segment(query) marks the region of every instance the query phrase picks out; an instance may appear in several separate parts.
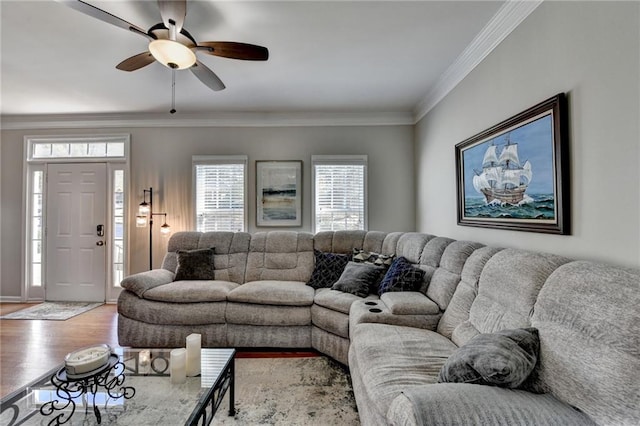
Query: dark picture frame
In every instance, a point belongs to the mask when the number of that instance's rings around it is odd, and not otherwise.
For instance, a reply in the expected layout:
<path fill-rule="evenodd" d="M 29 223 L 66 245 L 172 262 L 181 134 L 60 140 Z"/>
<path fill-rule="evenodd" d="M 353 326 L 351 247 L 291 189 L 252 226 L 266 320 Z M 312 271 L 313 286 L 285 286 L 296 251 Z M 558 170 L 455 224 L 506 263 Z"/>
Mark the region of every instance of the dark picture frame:
<path fill-rule="evenodd" d="M 285 161 L 269 161 L 257 160 L 256 165 L 256 226 L 261 227 L 291 227 L 302 226 L 302 168 L 303 162 L 299 160 Z"/>
<path fill-rule="evenodd" d="M 570 203 L 567 99 L 564 93 L 560 93 L 490 128 L 455 145 L 457 185 L 457 225 L 566 235 L 570 233 Z"/>

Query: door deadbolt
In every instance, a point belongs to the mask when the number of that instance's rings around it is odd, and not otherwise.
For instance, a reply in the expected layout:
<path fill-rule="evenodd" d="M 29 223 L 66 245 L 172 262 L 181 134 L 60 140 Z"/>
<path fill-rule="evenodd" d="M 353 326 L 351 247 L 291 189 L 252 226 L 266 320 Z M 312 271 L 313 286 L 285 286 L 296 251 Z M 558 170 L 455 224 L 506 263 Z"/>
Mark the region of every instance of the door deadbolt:
<path fill-rule="evenodd" d="M 96 244 L 98 246 L 102 246 L 104 245 L 104 241 L 97 241 Z"/>
<path fill-rule="evenodd" d="M 102 224 L 98 225 L 97 226 L 97 236 L 101 237 L 104 236 L 104 225 Z"/>

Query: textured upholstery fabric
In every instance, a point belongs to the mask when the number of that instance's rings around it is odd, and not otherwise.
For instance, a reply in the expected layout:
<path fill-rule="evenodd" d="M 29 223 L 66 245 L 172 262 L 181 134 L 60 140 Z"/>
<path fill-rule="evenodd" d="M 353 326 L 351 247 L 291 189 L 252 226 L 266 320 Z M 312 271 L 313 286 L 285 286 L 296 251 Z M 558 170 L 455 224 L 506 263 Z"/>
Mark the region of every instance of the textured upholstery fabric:
<path fill-rule="evenodd" d="M 311 276 L 314 266 L 313 238 L 311 233 L 288 231 L 273 231 L 253 234 L 251 239 L 245 275 L 245 282 L 268 280 L 300 281 L 307 282 Z"/>
<path fill-rule="evenodd" d="M 349 338 L 349 315 L 341 312 L 335 311 L 315 304 L 311 306 L 311 315 L 312 323 L 317 327 L 331 333 L 345 338 Z"/>
<path fill-rule="evenodd" d="M 163 262 L 162 268 L 175 272 L 177 267 L 177 250 L 191 250 L 211 247 L 215 247 L 214 262 L 215 280 L 230 281 L 237 283 L 243 283 L 251 234 L 242 232 L 191 232 L 178 232 L 172 235 L 168 243 L 167 253 Z"/>
<path fill-rule="evenodd" d="M 311 333 L 312 347 L 318 351 L 329 356 L 345 365 L 348 365 L 348 353 L 350 344 L 350 340 L 347 338 L 341 337 L 327 331 L 316 326 L 312 326 Z"/>
<path fill-rule="evenodd" d="M 420 257 L 425 246 L 429 240 L 430 240 L 436 237 L 432 235 L 419 233 L 405 233 L 399 237 L 397 242 L 396 257 L 404 256 L 409 262 L 416 264 L 420 262 Z"/>
<path fill-rule="evenodd" d="M 353 248 L 360 248 L 363 246 L 367 231 L 359 230 L 351 230 L 349 231 L 325 231 L 317 233 L 313 236 L 314 244 L 314 248 L 321 251 L 328 252 L 346 254 L 351 254 Z"/>
<path fill-rule="evenodd" d="M 339 291 L 328 289 L 317 289 L 313 304 L 320 306 L 346 314 L 349 314 L 352 303 L 356 301 L 363 300 L 363 298 L 357 296 L 350 293 L 346 293 Z M 376 295 L 370 294 L 364 299 L 368 300 L 376 300 L 380 298 Z"/>
<path fill-rule="evenodd" d="M 121 292 L 118 301 L 118 311 L 121 317 L 123 316 L 143 322 L 151 324 L 164 325 L 191 325 L 224 324 L 225 320 L 224 313 L 226 302 L 179 303 L 173 303 L 140 299 L 131 292 L 125 290 Z"/>
<path fill-rule="evenodd" d="M 639 425 L 640 419 L 640 270 L 623 268 L 582 261 L 576 261 L 561 266 L 548 279 L 539 295 L 531 324 L 539 330 L 541 346 L 539 367 L 533 372 L 538 374 L 537 386 L 583 411 L 601 425 Z"/>
<path fill-rule="evenodd" d="M 340 277 L 350 259 L 348 255 L 327 252 L 323 252 L 318 250 L 314 250 L 315 264 L 310 280 L 306 284 L 314 289 L 323 288 L 330 288 Z"/>
<path fill-rule="evenodd" d="M 384 271 L 382 267 L 378 267 L 373 265 L 362 263 L 348 262 L 343 272 L 337 282 L 332 286 L 332 290 L 340 291 L 353 294 L 359 297 L 363 298 L 376 289 L 381 275 Z"/>
<path fill-rule="evenodd" d="M 537 296 L 548 276 L 557 268 L 569 260 L 559 256 L 516 249 L 506 249 L 493 255 L 486 264 L 481 274 L 478 290 L 478 294 L 471 307 L 469 321 L 480 333 L 492 333 L 503 329 L 516 328 L 525 328 L 531 326 L 530 319 Z"/>
<path fill-rule="evenodd" d="M 446 310 L 453 295 L 457 287 L 461 280 L 461 274 L 467 259 L 474 251 L 483 245 L 467 241 L 452 241 L 448 239 L 435 238 L 437 239 L 432 239 L 423 252 L 421 261 L 427 261 L 427 257 L 431 252 L 435 257 L 439 256 L 439 264 L 435 270 L 426 290 L 426 295 L 432 300 L 437 303 L 442 311 Z M 445 248 L 440 256 L 440 247 Z"/>
<path fill-rule="evenodd" d="M 410 387 L 393 401 L 387 413 L 388 424 L 413 426 L 430 425 L 454 426 L 463 425 L 522 426 L 587 426 L 595 424 L 588 416 L 547 394 L 535 394 L 525 391 L 478 385 L 455 383 L 456 384 L 444 383 L 432 385 Z"/>
<path fill-rule="evenodd" d="M 374 323 L 387 324 L 418 328 L 428 330 L 435 330 L 441 317 L 441 313 L 430 315 L 421 314 L 417 315 L 394 315 L 381 299 L 378 301 L 368 300 L 353 302 L 349 315 L 350 336 L 353 332 L 354 328 L 363 323 Z M 367 303 L 375 303 L 375 305 L 365 304 Z"/>
<path fill-rule="evenodd" d="M 141 347 L 152 348 L 169 348 L 184 347 L 186 338 L 189 334 L 196 333 L 201 334 L 202 342 L 202 347 L 228 347 L 226 339 L 227 333 L 227 325 L 223 323 L 219 324 L 194 325 L 166 324 L 151 324 L 119 315 L 118 320 L 118 341 L 121 346 Z"/>
<path fill-rule="evenodd" d="M 414 291 L 418 289 L 423 281 L 424 271 L 413 266 L 406 258 L 401 256 L 393 261 L 392 265 L 390 266 L 381 282 L 377 294 L 382 295 L 383 293 L 395 291 Z"/>
<path fill-rule="evenodd" d="M 158 286 L 161 286 L 172 282 L 174 278 L 174 273 L 164 269 L 158 269 L 132 275 L 124 278 L 121 282 L 122 287 L 134 293 L 140 297 L 144 296 L 145 292 Z"/>
<path fill-rule="evenodd" d="M 214 259 L 215 247 L 191 250 L 177 250 L 177 264 L 175 281 L 193 280 L 215 280 L 214 263 Z"/>
<path fill-rule="evenodd" d="M 457 347 L 449 340 L 431 331 L 405 327 L 399 327 L 382 324 L 361 324 L 352 332 L 349 359 L 350 365 L 354 359 L 358 366 L 364 390 L 379 412 L 386 413 L 392 401 L 403 391 L 413 386 L 436 383 L 439 372 L 446 360 Z"/>
<path fill-rule="evenodd" d="M 272 326 L 311 325 L 311 315 L 309 306 L 281 306 L 262 304 L 239 303 L 229 302 L 226 308 L 225 318 L 227 323 L 234 324 L 255 325 L 259 326 L 264 325 Z"/>
<path fill-rule="evenodd" d="M 307 348 L 311 347 L 311 327 L 307 325 L 303 326 L 267 326 L 245 325 L 233 324 L 229 323 L 227 326 L 227 341 L 229 346 L 238 348 L 247 347 L 259 348 L 263 347 L 278 348 Z"/>
<path fill-rule="evenodd" d="M 229 292 L 227 298 L 229 302 L 235 302 L 265 305 L 292 306 L 310 306 L 313 302 L 315 291 L 311 287 L 306 286 L 304 282 L 288 281 L 267 280 L 265 281 L 256 281 L 246 283 Z"/>
<path fill-rule="evenodd" d="M 421 293 L 417 292 L 405 291 L 407 292 L 386 292 L 379 297 L 393 315 L 437 315 L 440 311 L 437 305 L 430 299 Z"/>
<path fill-rule="evenodd" d="M 450 356 L 440 372 L 438 381 L 450 383 L 467 383 L 485 385 L 498 386 L 515 389 L 520 387 L 527 379 L 533 370 L 538 360 L 539 345 L 538 330 L 533 328 L 517 329 L 503 330 L 496 333 L 480 334 L 458 349 Z"/>
<path fill-rule="evenodd" d="M 168 284 L 156 287 L 145 292 L 144 298 L 150 300 L 179 303 L 188 303 L 211 302 L 226 301 L 228 293 L 239 286 L 239 284 L 226 281 L 175 281 Z"/>
<path fill-rule="evenodd" d="M 467 259 L 460 273 L 461 281 L 456 288 L 454 293 L 438 325 L 437 332 L 451 339 L 454 329 L 463 322 L 469 319 L 469 314 L 471 306 L 477 294 L 478 283 L 480 275 L 487 261 L 501 249 L 490 247 L 481 247 L 473 251 Z M 462 342 L 454 341 L 457 345 L 462 345 Z M 456 243 L 452 243 L 450 247 L 454 247 Z"/>

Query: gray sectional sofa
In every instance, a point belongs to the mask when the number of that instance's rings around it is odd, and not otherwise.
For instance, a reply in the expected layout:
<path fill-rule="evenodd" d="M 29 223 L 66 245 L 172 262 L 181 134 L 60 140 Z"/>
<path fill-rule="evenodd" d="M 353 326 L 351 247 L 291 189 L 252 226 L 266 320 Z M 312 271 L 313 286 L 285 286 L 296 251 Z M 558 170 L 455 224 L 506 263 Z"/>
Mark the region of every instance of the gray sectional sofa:
<path fill-rule="evenodd" d="M 204 347 L 314 348 L 349 366 L 361 422 L 365 425 L 587 425 L 640 425 L 640 271 L 516 249 L 502 249 L 418 233 L 391 233 L 356 231 L 321 232 L 314 235 L 301 232 L 278 231 L 269 233 L 181 232 L 171 236 L 162 268 L 126 277 L 118 303 L 118 333 L 121 346 L 182 347 L 188 333 L 201 333 Z M 438 374 L 451 355 L 478 335 L 528 327 L 537 328 L 540 342 L 538 362 L 524 390 L 465 383 L 438 383 Z M 426 273 L 418 291 L 371 294 L 365 298 L 327 288 L 314 289 L 306 285 L 314 269 L 314 251 L 350 254 L 354 249 L 404 257 Z M 214 247 L 215 281 L 174 281 L 178 251 Z"/>

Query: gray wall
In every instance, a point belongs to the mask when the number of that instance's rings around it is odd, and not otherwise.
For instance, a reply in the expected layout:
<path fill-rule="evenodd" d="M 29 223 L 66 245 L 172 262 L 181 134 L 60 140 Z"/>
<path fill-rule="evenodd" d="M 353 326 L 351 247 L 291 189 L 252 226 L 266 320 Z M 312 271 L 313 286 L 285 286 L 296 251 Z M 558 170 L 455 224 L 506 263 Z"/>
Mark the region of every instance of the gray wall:
<path fill-rule="evenodd" d="M 640 177 L 639 173 L 640 65 L 640 2 L 544 2 L 439 104 L 422 119 L 416 127 L 417 227 L 419 231 L 502 246 L 519 247 L 556 253 L 574 258 L 592 259 L 633 266 L 640 266 Z M 569 101 L 570 132 L 572 236 L 561 236 L 457 226 L 454 145 L 559 92 L 567 92 Z"/>
<path fill-rule="evenodd" d="M 148 230 L 135 227 L 133 220 L 144 188 L 154 187 L 154 211 L 168 212 L 167 220 L 174 231 L 193 229 L 192 188 L 192 155 L 222 155 L 245 154 L 249 156 L 249 232 L 282 228 L 255 228 L 255 160 L 303 160 L 303 225 L 295 230 L 311 231 L 311 155 L 368 154 L 369 203 L 368 207 L 369 229 L 385 231 L 410 231 L 415 229 L 414 171 L 413 167 L 414 141 L 413 126 L 346 126 L 336 127 L 156 128 L 13 131 L 1 131 L 2 189 L 1 209 L 2 261 L 1 296 L 19 296 L 21 281 L 21 244 L 23 153 L 23 139 L 25 135 L 35 135 L 131 133 L 130 212 L 130 273 L 148 269 Z M 154 232 L 154 266 L 159 267 L 167 242 Z"/>

